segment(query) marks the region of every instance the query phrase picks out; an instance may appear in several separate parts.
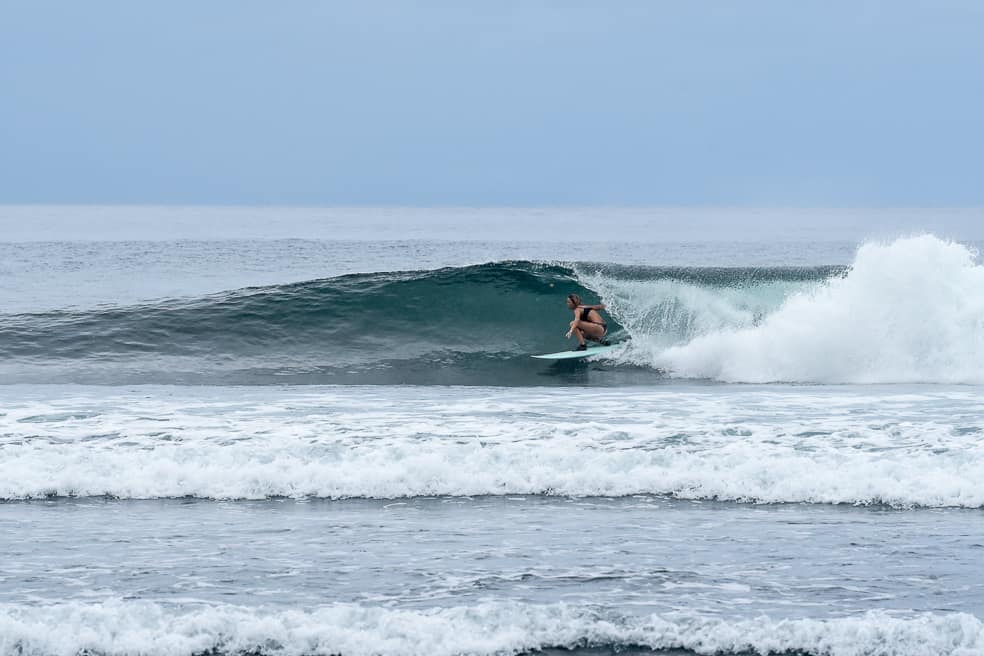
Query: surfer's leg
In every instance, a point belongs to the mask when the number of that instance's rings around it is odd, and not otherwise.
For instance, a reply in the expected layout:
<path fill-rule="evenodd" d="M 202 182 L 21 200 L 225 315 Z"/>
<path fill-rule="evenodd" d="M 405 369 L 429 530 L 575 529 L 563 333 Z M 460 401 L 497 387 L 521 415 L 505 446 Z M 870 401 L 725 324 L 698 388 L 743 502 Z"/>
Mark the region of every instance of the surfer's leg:
<path fill-rule="evenodd" d="M 578 321 L 575 328 L 578 332 L 578 333 L 591 340 L 597 342 L 602 340 L 607 332 L 605 327 L 599 324 L 582 321 Z"/>
<path fill-rule="evenodd" d="M 583 332 L 578 328 L 579 321 L 572 321 L 570 325 L 570 331 L 569 335 L 573 335 L 578 341 L 580 345 L 573 350 L 582 350 L 586 349 L 585 339 Z"/>

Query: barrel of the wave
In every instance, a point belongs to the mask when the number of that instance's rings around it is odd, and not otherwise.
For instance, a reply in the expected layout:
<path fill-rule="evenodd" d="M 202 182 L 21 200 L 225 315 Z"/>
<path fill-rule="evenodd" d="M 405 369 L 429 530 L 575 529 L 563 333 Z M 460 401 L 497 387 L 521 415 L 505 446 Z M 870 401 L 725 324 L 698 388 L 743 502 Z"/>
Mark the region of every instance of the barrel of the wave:
<path fill-rule="evenodd" d="M 580 359 L 605 353 L 612 350 L 613 346 L 607 339 L 609 330 L 604 318 L 600 315 L 600 311 L 605 309 L 605 304 L 593 305 L 582 304 L 581 296 L 576 293 L 569 293 L 566 302 L 567 308 L 574 312 L 574 319 L 570 325 L 570 329 L 566 334 L 567 339 L 576 336 L 580 344 L 577 348 L 572 350 L 531 356 L 538 359 L 555 360 L 563 360 Z"/>

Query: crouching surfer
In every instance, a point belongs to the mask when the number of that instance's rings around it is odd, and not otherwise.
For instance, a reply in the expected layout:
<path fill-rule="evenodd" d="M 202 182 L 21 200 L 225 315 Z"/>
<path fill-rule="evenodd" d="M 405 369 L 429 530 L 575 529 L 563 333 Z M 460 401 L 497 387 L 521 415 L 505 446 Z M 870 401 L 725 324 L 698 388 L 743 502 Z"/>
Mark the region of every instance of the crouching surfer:
<path fill-rule="evenodd" d="M 594 305 L 583 305 L 580 297 L 576 294 L 569 294 L 566 301 L 567 307 L 574 312 L 574 319 L 570 324 L 570 329 L 565 336 L 569 339 L 573 334 L 580 344 L 572 350 L 577 351 L 587 350 L 586 339 L 606 345 L 609 343 L 605 340 L 608 331 L 606 323 L 598 311 L 605 309 L 604 304 Z"/>

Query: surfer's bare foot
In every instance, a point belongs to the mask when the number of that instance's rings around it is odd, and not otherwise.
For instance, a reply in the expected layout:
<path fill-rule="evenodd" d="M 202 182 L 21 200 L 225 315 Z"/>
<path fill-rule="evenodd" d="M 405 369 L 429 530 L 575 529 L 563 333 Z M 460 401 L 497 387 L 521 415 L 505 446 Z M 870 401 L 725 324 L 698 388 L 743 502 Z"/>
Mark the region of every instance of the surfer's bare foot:
<path fill-rule="evenodd" d="M 580 345 L 573 349 L 571 350 L 576 351 L 583 351 L 587 350 L 587 348 L 586 344 L 580 344 Z"/>

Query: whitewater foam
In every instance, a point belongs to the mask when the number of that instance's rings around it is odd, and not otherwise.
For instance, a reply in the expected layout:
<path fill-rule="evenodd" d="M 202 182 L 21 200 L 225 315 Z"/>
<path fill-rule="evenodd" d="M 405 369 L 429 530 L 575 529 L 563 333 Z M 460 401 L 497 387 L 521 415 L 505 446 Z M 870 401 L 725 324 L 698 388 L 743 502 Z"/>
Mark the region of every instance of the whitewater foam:
<path fill-rule="evenodd" d="M 25 398 L 9 404 L 0 421 L 0 498 L 15 499 L 70 495 L 139 498 L 195 496 L 204 498 L 343 497 L 389 498 L 438 495 L 550 494 L 580 496 L 671 495 L 689 499 L 976 507 L 984 507 L 984 453 L 981 399 L 971 392 L 950 391 L 928 394 L 788 391 L 709 388 L 705 391 L 630 389 L 590 393 L 465 389 L 345 388 L 305 390 L 205 389 L 195 393 L 168 388 L 132 392 L 70 388 L 62 399 Z"/>
<path fill-rule="evenodd" d="M 973 615 L 917 613 L 896 616 L 874 610 L 854 617 L 823 619 L 757 619 L 733 620 L 684 614 L 665 616 L 624 616 L 600 609 L 562 604 L 536 605 L 505 601 L 438 609 L 410 610 L 335 604 L 304 611 L 234 606 L 163 605 L 152 602 L 115 600 L 99 603 L 67 603 L 42 606 L 0 605 L 0 656 L 73 656 L 81 652 L 111 655 L 140 653 L 149 656 L 181 656 L 204 653 L 234 654 L 253 653 L 292 656 L 343 654 L 347 656 L 498 654 L 519 654 L 547 648 L 644 647 L 656 650 L 685 649 L 697 654 L 770 654 L 791 652 L 829 656 L 967 656 L 984 653 L 984 623 Z"/>
<path fill-rule="evenodd" d="M 984 384 L 984 267 L 975 262 L 976 253 L 963 245 L 926 235 L 882 243 L 869 243 L 860 247 L 849 272 L 790 295 L 779 307 L 751 325 L 744 316 L 727 327 L 710 329 L 686 342 L 663 349 L 638 348 L 628 357 L 668 371 L 675 376 L 737 382 L 885 383 L 923 382 Z"/>

